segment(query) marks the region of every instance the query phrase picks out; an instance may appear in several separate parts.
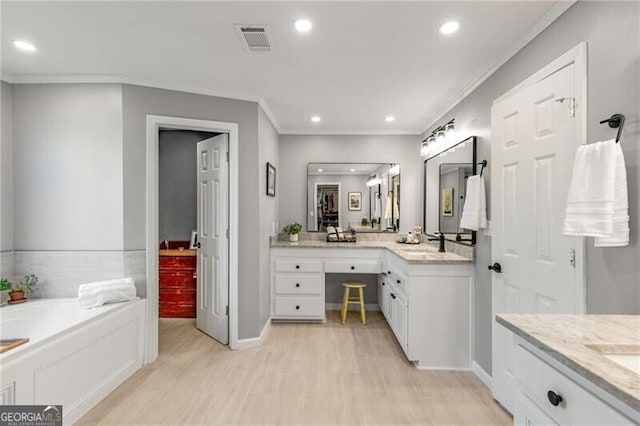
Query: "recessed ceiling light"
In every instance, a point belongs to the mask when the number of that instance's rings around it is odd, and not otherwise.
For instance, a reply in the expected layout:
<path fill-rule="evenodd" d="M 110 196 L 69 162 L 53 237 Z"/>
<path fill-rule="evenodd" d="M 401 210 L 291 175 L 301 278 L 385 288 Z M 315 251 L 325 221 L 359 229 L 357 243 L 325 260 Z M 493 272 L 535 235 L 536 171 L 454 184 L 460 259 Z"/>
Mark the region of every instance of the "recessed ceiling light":
<path fill-rule="evenodd" d="M 311 21 L 307 19 L 302 18 L 297 20 L 296 20 L 294 25 L 295 25 L 296 30 L 300 32 L 307 32 L 311 30 L 312 29 L 312 25 Z"/>
<path fill-rule="evenodd" d="M 311 121 L 317 123 L 321 121 L 321 117 L 316 115 L 311 117 Z"/>
<path fill-rule="evenodd" d="M 386 116 L 385 119 L 386 122 L 393 122 L 395 119 L 395 117 L 393 116 Z"/>
<path fill-rule="evenodd" d="M 351 168 L 353 169 L 350 169 L 350 172 L 355 172 L 355 169 Z"/>
<path fill-rule="evenodd" d="M 450 21 L 445 23 L 441 26 L 439 30 L 440 34 L 447 35 L 449 35 L 455 33 L 459 28 L 459 23 L 455 21 Z"/>
<path fill-rule="evenodd" d="M 323 172 L 323 170 L 324 169 L 320 168 L 316 170 L 319 172 Z"/>
<path fill-rule="evenodd" d="M 36 51 L 36 47 L 31 43 L 23 40 L 14 40 L 13 43 L 15 47 L 21 50 L 28 52 L 32 52 Z"/>

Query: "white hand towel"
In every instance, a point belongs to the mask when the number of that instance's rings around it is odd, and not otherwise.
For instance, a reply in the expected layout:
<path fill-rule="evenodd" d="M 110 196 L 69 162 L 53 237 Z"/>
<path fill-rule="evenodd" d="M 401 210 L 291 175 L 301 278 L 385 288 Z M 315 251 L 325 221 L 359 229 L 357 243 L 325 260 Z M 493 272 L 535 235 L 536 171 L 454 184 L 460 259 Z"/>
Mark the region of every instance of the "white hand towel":
<path fill-rule="evenodd" d="M 101 306 L 108 303 L 113 303 L 126 301 L 135 299 L 136 295 L 135 281 L 131 278 L 125 278 L 121 279 L 84 284 L 78 287 L 78 305 L 83 308 L 89 309 L 95 307 Z"/>
<path fill-rule="evenodd" d="M 475 175 L 468 178 L 465 199 L 462 216 L 460 222 L 460 227 L 467 229 L 476 231 L 487 227 L 486 202 L 486 193 L 484 179 L 482 175 Z"/>
<path fill-rule="evenodd" d="M 628 203 L 628 190 L 627 183 L 626 168 L 623 151 L 619 143 L 615 145 L 615 186 L 614 190 L 615 198 L 612 219 L 612 231 L 610 236 L 602 237 L 595 237 L 594 244 L 595 247 L 612 247 L 627 246 L 629 243 L 629 236 L 630 230 L 629 226 Z"/>
<path fill-rule="evenodd" d="M 625 164 L 621 146 L 612 140 L 580 146 L 576 154 L 567 202 L 563 233 L 570 236 L 589 236 L 596 237 L 596 246 L 619 246 L 628 245 L 629 235 L 628 199 Z"/>

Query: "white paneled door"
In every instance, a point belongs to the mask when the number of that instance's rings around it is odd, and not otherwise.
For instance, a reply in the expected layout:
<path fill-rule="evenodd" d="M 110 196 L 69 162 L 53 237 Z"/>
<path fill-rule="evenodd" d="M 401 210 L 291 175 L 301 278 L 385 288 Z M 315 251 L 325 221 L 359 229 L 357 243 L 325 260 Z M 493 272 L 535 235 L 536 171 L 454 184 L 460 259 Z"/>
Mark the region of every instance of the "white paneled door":
<path fill-rule="evenodd" d="M 223 134 L 202 141 L 197 144 L 197 231 L 198 235 L 197 266 L 197 328 L 224 344 L 228 344 L 228 285 L 229 281 L 228 230 L 228 198 L 228 134 Z"/>
<path fill-rule="evenodd" d="M 582 239 L 563 236 L 562 225 L 576 147 L 576 120 L 580 119 L 576 112 L 575 63 L 553 73 L 494 105 L 492 109 L 492 161 L 491 165 L 493 238 L 492 243 L 492 268 L 493 354 L 492 382 L 494 397 L 512 413 L 516 389 L 513 374 L 514 342 L 511 334 L 495 322 L 495 313 L 581 313 L 584 308 L 581 274 L 576 273 L 576 261 L 582 267 Z"/>

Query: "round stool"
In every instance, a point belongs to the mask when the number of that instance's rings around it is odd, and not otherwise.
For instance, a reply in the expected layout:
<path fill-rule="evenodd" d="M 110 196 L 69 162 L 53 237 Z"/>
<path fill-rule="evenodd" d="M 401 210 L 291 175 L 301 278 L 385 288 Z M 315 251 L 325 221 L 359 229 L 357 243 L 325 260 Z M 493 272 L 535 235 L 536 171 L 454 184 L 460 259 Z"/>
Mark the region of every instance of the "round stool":
<path fill-rule="evenodd" d="M 342 324 L 346 324 L 346 318 L 349 304 L 359 304 L 362 323 L 364 325 L 366 325 L 365 303 L 364 300 L 363 290 L 366 286 L 366 284 L 362 282 L 358 281 L 350 281 L 352 280 L 341 283 L 344 288 L 344 293 L 342 306 L 341 313 L 341 320 Z M 358 289 L 358 297 L 350 297 L 350 289 Z"/>

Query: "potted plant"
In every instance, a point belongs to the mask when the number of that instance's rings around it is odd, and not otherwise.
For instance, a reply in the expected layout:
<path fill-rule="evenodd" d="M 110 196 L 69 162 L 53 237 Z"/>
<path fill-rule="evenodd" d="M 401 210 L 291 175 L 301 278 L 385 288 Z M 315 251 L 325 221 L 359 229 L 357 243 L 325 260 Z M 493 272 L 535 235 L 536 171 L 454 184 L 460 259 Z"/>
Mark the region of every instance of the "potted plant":
<path fill-rule="evenodd" d="M 8 303 L 20 303 L 26 301 L 26 297 L 34 292 L 37 287 L 38 279 L 33 273 L 29 275 L 25 275 L 23 280 L 22 280 L 17 284 L 13 284 L 9 292 L 10 302 Z"/>
<path fill-rule="evenodd" d="M 297 242 L 299 238 L 298 234 L 302 231 L 302 227 L 299 223 L 295 222 L 287 225 L 283 228 L 283 232 L 289 235 L 289 240 L 292 242 Z"/>

